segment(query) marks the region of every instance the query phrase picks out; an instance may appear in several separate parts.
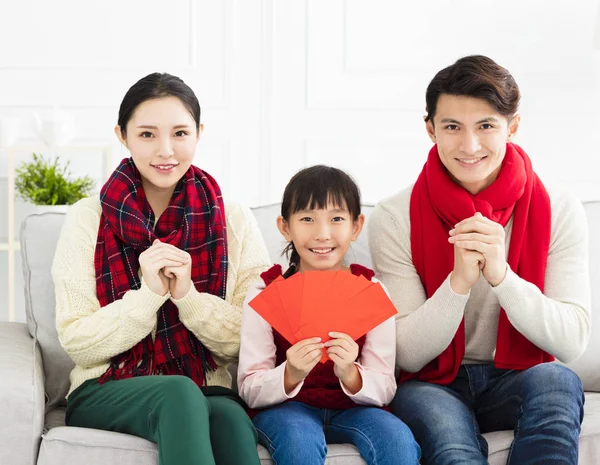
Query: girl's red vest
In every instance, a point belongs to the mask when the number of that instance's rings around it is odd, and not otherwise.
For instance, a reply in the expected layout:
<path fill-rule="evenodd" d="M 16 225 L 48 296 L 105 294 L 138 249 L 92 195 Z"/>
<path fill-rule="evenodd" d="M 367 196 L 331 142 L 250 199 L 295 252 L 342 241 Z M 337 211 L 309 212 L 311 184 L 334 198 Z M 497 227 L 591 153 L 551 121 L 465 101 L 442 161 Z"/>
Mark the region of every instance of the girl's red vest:
<path fill-rule="evenodd" d="M 292 400 L 301 402 L 317 408 L 324 408 L 342 410 L 357 407 L 355 403 L 345 394 L 340 385 L 340 381 L 334 373 L 334 363 L 330 360 L 324 363 L 318 363 L 305 379 L 300 392 Z M 273 328 L 274 342 L 276 346 L 276 367 L 286 360 L 286 352 L 292 345 Z M 267 286 L 283 273 L 280 265 L 276 265 L 260 275 Z M 350 268 L 351 273 L 357 276 L 361 275 L 370 281 L 374 275 L 373 271 L 360 265 L 352 264 Z M 367 336 L 363 336 L 356 341 L 359 347 L 359 357 Z"/>

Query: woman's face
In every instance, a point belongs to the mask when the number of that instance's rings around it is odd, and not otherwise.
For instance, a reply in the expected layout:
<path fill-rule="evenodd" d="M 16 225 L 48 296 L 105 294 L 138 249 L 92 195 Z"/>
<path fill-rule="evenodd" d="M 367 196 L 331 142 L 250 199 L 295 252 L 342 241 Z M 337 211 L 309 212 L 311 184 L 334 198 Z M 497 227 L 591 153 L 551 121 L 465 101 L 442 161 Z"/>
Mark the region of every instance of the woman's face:
<path fill-rule="evenodd" d="M 142 177 L 142 183 L 145 191 L 160 192 L 170 195 L 177 183 L 189 168 L 195 155 L 195 149 L 202 130 L 202 124 L 197 131 L 195 120 L 189 111 L 179 98 L 170 96 L 145 101 L 136 108 L 126 127 L 126 133 L 123 138 L 120 126 L 115 127 L 116 135 L 129 150 L 133 160 Z"/>
<path fill-rule="evenodd" d="M 473 97 L 442 94 L 438 99 L 434 122 L 429 121 L 426 126 L 431 139 L 437 146 L 440 159 L 454 180 L 473 195 L 488 187 L 497 177 L 506 151 L 506 145 L 516 134 L 519 123 L 519 116 L 515 115 L 510 121 L 500 114 L 485 100 Z"/>

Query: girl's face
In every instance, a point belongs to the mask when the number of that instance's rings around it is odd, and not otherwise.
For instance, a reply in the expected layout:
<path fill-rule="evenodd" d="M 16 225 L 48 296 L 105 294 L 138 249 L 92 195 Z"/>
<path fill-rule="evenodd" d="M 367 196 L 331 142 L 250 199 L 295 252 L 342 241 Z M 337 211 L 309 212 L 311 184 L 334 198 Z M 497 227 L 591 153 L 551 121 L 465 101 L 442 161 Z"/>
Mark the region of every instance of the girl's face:
<path fill-rule="evenodd" d="M 348 210 L 344 207 L 340 207 L 329 203 L 326 209 L 302 210 L 291 215 L 288 221 L 278 216 L 277 224 L 280 231 L 285 238 L 293 243 L 300 257 L 299 271 L 311 270 L 340 270 L 343 265 L 343 259 L 352 241 L 357 239 L 364 224 L 364 215 L 360 215 L 357 220 L 353 220 Z"/>
<path fill-rule="evenodd" d="M 129 150 L 135 164 L 141 175 L 145 192 L 160 193 L 171 195 L 177 183 L 189 168 L 195 155 L 195 149 L 203 128 L 197 131 L 194 118 L 179 98 L 170 96 L 145 101 L 136 108 L 126 127 L 126 136 L 123 138 L 120 126 L 115 127 L 115 131 L 119 139 Z"/>

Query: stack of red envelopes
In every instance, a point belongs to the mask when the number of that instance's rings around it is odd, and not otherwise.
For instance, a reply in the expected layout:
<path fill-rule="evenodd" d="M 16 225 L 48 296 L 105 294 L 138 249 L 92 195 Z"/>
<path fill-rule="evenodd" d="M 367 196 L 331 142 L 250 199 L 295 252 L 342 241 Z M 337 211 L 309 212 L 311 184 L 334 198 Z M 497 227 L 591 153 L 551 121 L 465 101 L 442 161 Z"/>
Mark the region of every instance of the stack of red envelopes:
<path fill-rule="evenodd" d="M 328 332 L 335 331 L 345 333 L 356 340 L 392 316 L 396 315 L 397 311 L 380 284 L 371 282 L 362 276 L 356 276 L 347 271 L 309 271 L 294 274 L 289 278 L 278 277 L 248 304 L 292 345 L 306 338 L 319 337 L 324 342 L 330 339 Z M 325 362 L 328 358 L 325 352 L 320 362 Z"/>

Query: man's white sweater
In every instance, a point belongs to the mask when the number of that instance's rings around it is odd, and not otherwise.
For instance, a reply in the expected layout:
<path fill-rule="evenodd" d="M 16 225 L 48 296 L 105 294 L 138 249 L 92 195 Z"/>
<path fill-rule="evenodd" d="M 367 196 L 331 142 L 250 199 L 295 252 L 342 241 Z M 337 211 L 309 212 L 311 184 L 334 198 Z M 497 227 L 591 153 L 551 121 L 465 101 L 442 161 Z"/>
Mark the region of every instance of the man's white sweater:
<path fill-rule="evenodd" d="M 585 213 L 581 202 L 567 192 L 549 191 L 552 212 L 551 237 L 543 293 L 534 285 L 522 279 L 509 269 L 503 282 L 493 288 L 482 276 L 467 295 L 456 294 L 450 286 L 449 275 L 437 291 L 428 299 L 412 261 L 410 234 L 410 207 L 412 186 L 379 203 L 369 219 L 369 243 L 376 276 L 385 284 L 398 311 L 396 326 L 397 366 L 406 371 L 417 372 L 445 350 L 452 340 L 464 316 L 466 347 L 463 363 L 487 363 L 493 361 L 496 345 L 499 312 L 501 307 L 505 310 L 511 324 L 533 344 L 564 362 L 572 361 L 584 351 L 590 334 L 590 314 L 591 302 L 588 267 L 588 233 Z M 512 218 L 505 228 L 507 254 L 509 249 L 512 224 Z"/>

